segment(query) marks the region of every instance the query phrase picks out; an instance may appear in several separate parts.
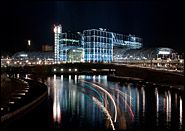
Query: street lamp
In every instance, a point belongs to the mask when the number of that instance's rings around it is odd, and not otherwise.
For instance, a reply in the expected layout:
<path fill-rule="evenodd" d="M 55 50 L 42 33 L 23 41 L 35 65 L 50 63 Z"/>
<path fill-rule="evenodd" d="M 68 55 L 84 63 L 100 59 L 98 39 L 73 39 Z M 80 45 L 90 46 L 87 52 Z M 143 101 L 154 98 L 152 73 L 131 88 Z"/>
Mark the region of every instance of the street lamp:
<path fill-rule="evenodd" d="M 28 49 L 30 52 L 31 41 L 32 40 L 28 40 Z"/>
<path fill-rule="evenodd" d="M 29 39 L 28 41 L 28 46 L 32 45 L 31 44 L 31 41 Z"/>

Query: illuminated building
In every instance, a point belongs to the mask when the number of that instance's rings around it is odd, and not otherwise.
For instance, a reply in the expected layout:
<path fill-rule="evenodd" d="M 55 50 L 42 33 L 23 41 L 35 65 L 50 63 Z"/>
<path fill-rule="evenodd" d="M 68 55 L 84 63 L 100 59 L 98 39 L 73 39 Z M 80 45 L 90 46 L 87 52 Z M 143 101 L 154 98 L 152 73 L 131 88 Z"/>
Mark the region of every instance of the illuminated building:
<path fill-rule="evenodd" d="M 62 32 L 62 28 L 61 25 L 57 25 L 59 26 L 55 26 L 54 29 L 54 59 L 55 63 L 58 63 L 60 60 L 60 55 L 59 57 L 60 49 L 60 44 Z"/>
<path fill-rule="evenodd" d="M 113 50 L 113 44 L 112 33 L 107 31 L 103 29 L 98 30 L 96 29 L 90 29 L 92 30 L 87 30 L 83 31 L 84 43 L 83 47 L 84 49 L 84 58 L 85 62 L 112 62 Z"/>
<path fill-rule="evenodd" d="M 84 30 L 82 34 L 78 32 L 76 33 L 66 32 L 68 33 L 62 33 L 62 29 L 61 25 L 54 27 L 55 39 L 55 47 L 54 49 L 55 63 L 66 62 L 94 62 L 92 63 L 99 62 L 103 62 L 108 63 L 113 62 L 113 57 L 115 48 L 116 49 L 124 50 L 135 49 L 140 49 L 142 46 L 142 39 L 138 37 L 136 37 L 132 35 L 128 35 L 128 36 L 116 33 L 110 32 L 105 29 L 100 28 L 98 29 L 92 29 Z"/>
<path fill-rule="evenodd" d="M 142 39 L 138 37 L 136 37 L 132 35 L 128 34 L 130 35 L 124 35 L 116 33 L 112 33 L 113 41 L 113 46 L 116 47 L 124 48 L 129 49 L 138 49 L 142 48 L 143 44 L 142 46 Z"/>
<path fill-rule="evenodd" d="M 60 55 L 59 55 L 61 63 L 62 62 L 80 62 L 82 60 L 82 56 L 81 55 L 83 51 L 82 48 L 81 40 L 81 36 L 80 33 L 79 33 L 65 32 L 67 33 L 62 33 L 62 37 L 60 41 L 61 41 L 60 46 Z"/>
<path fill-rule="evenodd" d="M 106 29 L 104 29 L 100 28 L 99 30 L 97 29 L 86 30 L 83 32 L 84 46 L 85 62 L 112 62 L 115 49 L 119 49 L 123 51 L 125 51 L 131 49 L 140 49 L 142 46 L 142 39 L 138 37 L 136 37 L 132 35 L 128 35 L 128 36 L 116 33 L 106 31 Z"/>
<path fill-rule="evenodd" d="M 42 51 L 45 52 L 53 51 L 53 46 L 48 45 L 46 44 L 47 45 L 42 45 Z"/>

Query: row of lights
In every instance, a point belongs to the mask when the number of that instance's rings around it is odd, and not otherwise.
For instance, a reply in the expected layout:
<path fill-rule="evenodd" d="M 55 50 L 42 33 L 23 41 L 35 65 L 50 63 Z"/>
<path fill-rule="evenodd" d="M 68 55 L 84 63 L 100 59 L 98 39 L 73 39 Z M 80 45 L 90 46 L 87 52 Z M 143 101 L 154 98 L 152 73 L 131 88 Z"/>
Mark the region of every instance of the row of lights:
<path fill-rule="evenodd" d="M 36 64 L 40 64 L 38 65 L 47 64 L 53 64 L 53 62 L 44 62 L 40 60 L 36 62 L 31 62 L 27 60 L 25 62 L 15 61 L 13 63 L 14 65 L 19 64 L 29 64 L 27 65 Z M 11 61 L 6 61 L 6 65 L 7 63 L 9 66 L 10 62 Z"/>
<path fill-rule="evenodd" d="M 59 70 L 62 72 L 65 70 L 62 68 Z M 74 71 L 77 72 L 79 70 L 75 68 Z M 56 70 L 58 69 L 54 68 L 54 72 L 58 71 Z M 71 70 L 73 69 L 68 69 L 69 72 L 73 71 Z"/>

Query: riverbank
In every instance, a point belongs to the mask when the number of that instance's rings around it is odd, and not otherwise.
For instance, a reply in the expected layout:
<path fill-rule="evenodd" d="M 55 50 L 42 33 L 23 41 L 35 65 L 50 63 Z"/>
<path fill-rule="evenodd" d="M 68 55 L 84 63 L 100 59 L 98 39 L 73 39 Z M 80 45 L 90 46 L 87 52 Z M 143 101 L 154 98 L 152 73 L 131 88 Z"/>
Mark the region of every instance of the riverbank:
<path fill-rule="evenodd" d="M 12 99 L 13 93 L 20 91 L 26 88 L 27 85 L 25 83 L 14 78 L 10 78 L 6 76 L 8 75 L 4 74 L 1 74 L 1 108 L 3 105 L 3 107 L 8 105 L 9 104 L 9 100 Z"/>
<path fill-rule="evenodd" d="M 118 80 L 126 80 L 126 78 L 137 78 L 144 81 L 154 83 L 157 85 L 162 85 L 172 87 L 184 91 L 184 75 L 180 74 L 170 73 L 172 72 L 161 71 L 149 69 L 142 68 L 136 67 L 121 66 L 117 66 L 116 68 L 116 72 L 115 72 L 114 76 L 110 76 L 109 78 L 113 80 L 113 79 Z"/>
<path fill-rule="evenodd" d="M 11 85 L 11 88 L 15 88 L 17 89 L 15 90 L 12 89 L 7 100 L 7 97 L 1 104 L 1 122 L 2 128 L 8 128 L 9 124 L 10 124 L 21 117 L 28 113 L 30 111 L 37 107 L 40 104 L 46 99 L 47 99 L 48 94 L 47 93 L 47 86 L 43 84 L 32 80 L 26 79 L 20 79 L 10 78 L 6 78 L 10 84 L 7 85 Z M 15 84 L 11 82 L 14 81 L 15 81 L 19 83 L 20 84 L 24 85 L 22 88 L 14 87 L 19 85 L 13 85 Z M 5 81 L 4 80 L 4 86 L 8 84 Z"/>

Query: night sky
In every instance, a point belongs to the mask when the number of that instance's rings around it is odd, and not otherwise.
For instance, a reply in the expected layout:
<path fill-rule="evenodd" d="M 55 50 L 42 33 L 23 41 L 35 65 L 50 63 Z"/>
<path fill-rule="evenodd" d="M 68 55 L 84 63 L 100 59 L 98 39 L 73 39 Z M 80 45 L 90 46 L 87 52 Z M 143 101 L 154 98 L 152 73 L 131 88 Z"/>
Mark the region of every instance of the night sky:
<path fill-rule="evenodd" d="M 176 1 L 172 2 L 164 1 L 165 2 L 157 1 L 116 1 L 81 1 L 75 2 L 71 1 L 67 1 L 41 2 L 43 1 L 35 2 L 6 2 L 1 3 L 1 17 L 3 21 L 3 38 L 1 35 L 1 52 L 5 52 L 14 53 L 18 51 L 26 50 L 27 40 L 30 38 L 33 50 L 41 50 L 41 44 L 48 44 L 53 45 L 54 41 L 54 37 L 53 30 L 54 24 L 61 24 L 63 28 L 64 32 L 69 30 L 73 32 L 82 31 L 86 29 L 99 28 L 105 28 L 109 31 L 115 32 L 127 35 L 130 34 L 143 38 L 144 47 L 169 47 L 174 49 L 178 51 L 184 52 L 184 5 L 183 1 Z"/>

